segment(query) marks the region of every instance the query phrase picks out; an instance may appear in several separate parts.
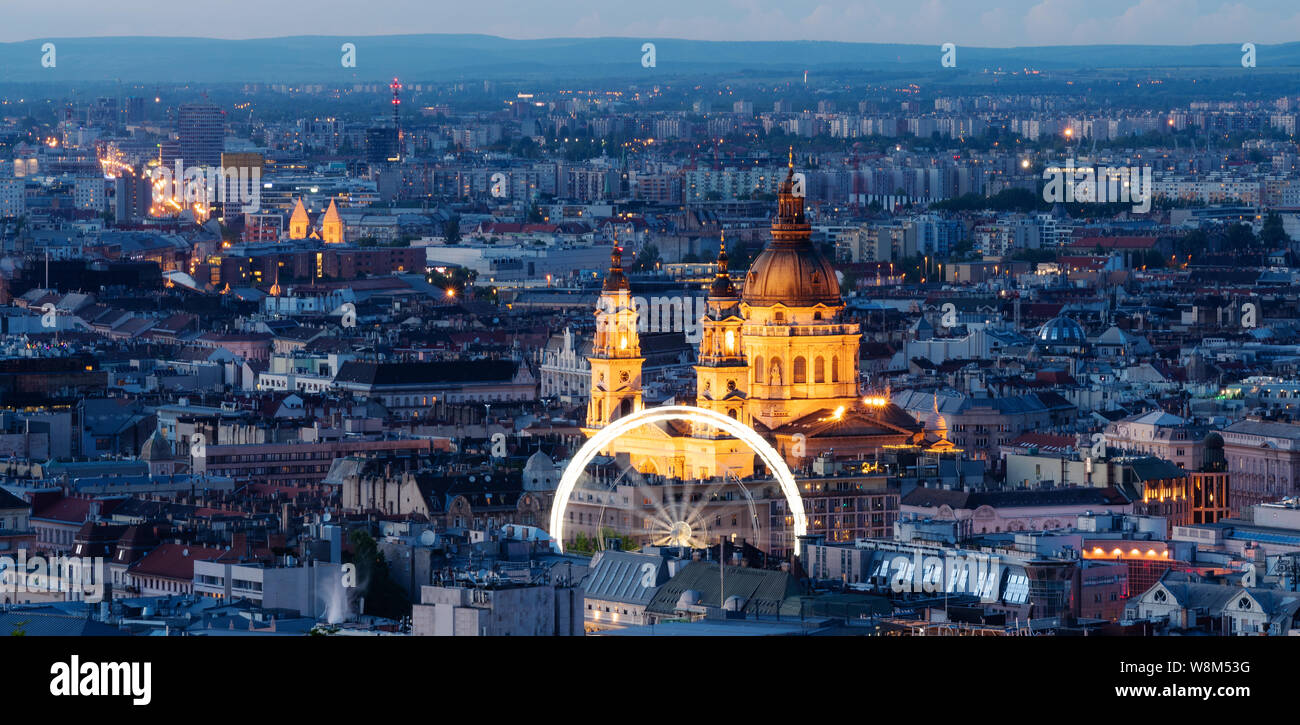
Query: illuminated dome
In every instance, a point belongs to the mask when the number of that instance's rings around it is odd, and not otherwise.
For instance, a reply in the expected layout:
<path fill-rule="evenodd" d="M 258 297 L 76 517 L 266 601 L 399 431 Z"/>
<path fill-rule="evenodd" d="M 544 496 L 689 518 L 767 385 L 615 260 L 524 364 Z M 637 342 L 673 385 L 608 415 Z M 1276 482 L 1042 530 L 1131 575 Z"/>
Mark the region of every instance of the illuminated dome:
<path fill-rule="evenodd" d="M 810 243 L 798 246 L 774 243 L 759 255 L 752 265 L 746 279 L 743 296 L 746 303 L 752 306 L 768 306 L 780 303 L 789 306 L 812 306 L 819 303 L 835 306 L 842 305 L 839 286 L 834 270 L 829 261 Z"/>
<path fill-rule="evenodd" d="M 743 298 L 748 305 L 761 307 L 782 304 L 794 307 L 806 307 L 822 303 L 832 306 L 842 305 L 839 283 L 831 263 L 811 242 L 811 228 L 804 215 L 803 197 L 793 194 L 793 167 L 779 188 L 778 211 L 772 222 L 772 241 L 753 262 L 745 279 Z"/>
<path fill-rule="evenodd" d="M 1082 347 L 1087 346 L 1088 342 L 1086 333 L 1080 324 L 1066 316 L 1059 316 L 1044 324 L 1040 329 L 1037 336 L 1037 345 L 1041 347 Z"/>

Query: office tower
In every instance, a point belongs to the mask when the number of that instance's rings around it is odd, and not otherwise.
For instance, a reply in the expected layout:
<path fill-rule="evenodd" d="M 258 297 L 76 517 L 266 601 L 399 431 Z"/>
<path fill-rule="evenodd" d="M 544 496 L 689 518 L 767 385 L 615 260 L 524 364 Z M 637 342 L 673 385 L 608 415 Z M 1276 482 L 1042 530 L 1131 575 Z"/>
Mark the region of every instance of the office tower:
<path fill-rule="evenodd" d="M 134 125 L 142 123 L 145 119 L 145 103 L 143 97 L 135 96 L 130 96 L 125 99 L 125 125 Z"/>
<path fill-rule="evenodd" d="M 210 104 L 184 104 L 179 107 L 178 120 L 179 149 L 181 158 L 186 166 L 209 166 L 214 167 L 219 165 L 224 144 L 224 115 L 220 107 Z"/>

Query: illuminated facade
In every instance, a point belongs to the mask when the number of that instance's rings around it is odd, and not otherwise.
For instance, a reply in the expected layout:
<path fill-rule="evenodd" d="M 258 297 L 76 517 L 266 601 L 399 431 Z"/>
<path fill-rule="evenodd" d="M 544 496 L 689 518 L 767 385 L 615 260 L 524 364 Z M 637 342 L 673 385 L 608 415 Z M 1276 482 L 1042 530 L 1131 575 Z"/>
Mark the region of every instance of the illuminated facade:
<path fill-rule="evenodd" d="M 342 244 L 345 239 L 346 226 L 342 220 L 337 208 L 335 201 L 332 197 L 329 206 L 324 214 L 320 219 L 319 230 L 314 229 L 309 215 L 300 197 L 296 202 L 289 223 L 289 240 L 318 239 L 328 244 Z"/>
<path fill-rule="evenodd" d="M 876 460 L 886 447 L 924 444 L 924 426 L 882 396 L 860 397 L 857 384 L 860 334 L 856 325 L 843 321 L 844 305 L 835 271 L 813 244 L 791 165 L 781 186 L 770 245 L 755 259 L 741 286 L 731 279 L 724 244 L 701 318 L 694 405 L 684 415 L 666 416 L 622 430 L 621 419 L 661 410 L 644 408 L 638 318 L 619 248 L 615 247 L 596 313 L 596 331 L 590 355 L 590 395 L 583 430 L 603 453 L 626 459 L 636 474 L 603 489 L 560 490 L 549 530 L 562 541 L 578 534 L 597 538 L 608 527 L 641 543 L 665 544 L 680 538 L 694 547 L 744 539 L 771 553 L 797 551 L 797 537 L 808 525 L 801 495 L 814 493 L 789 477 L 789 469 L 800 469 L 817 457 Z M 897 494 L 882 489 L 883 477 L 812 494 L 816 506 L 852 506 L 817 517 L 817 531 L 837 541 L 888 530 L 897 512 Z M 619 428 L 617 436 L 602 435 Z"/>
<path fill-rule="evenodd" d="M 300 240 L 308 238 L 310 231 L 310 219 L 302 201 L 300 197 L 296 202 L 294 209 L 291 216 L 289 227 L 289 238 L 292 240 Z"/>
<path fill-rule="evenodd" d="M 696 406 L 733 418 L 774 444 L 790 467 L 798 467 L 829 450 L 842 459 L 875 457 L 883 446 L 922 442 L 922 427 L 884 398 L 860 398 L 857 388 L 860 333 L 856 325 L 842 321 L 844 306 L 834 268 L 813 244 L 802 196 L 795 195 L 793 166 L 779 188 L 778 210 L 772 224 L 772 241 L 751 265 L 740 293 L 729 274 L 725 249 L 719 253 L 716 275 L 709 289 L 696 370 Z M 584 431 L 589 435 L 613 421 L 642 408 L 641 364 L 636 311 L 621 263 L 621 250 L 616 248 L 598 306 L 596 338 L 591 355 L 591 394 Z M 643 427 L 620 437 L 610 453 L 627 453 L 638 472 L 685 480 L 752 476 L 755 472 L 753 451 L 735 438 L 708 425 L 675 424 Z"/>
<path fill-rule="evenodd" d="M 341 244 L 344 240 L 344 225 L 340 217 L 334 200 L 331 199 L 330 204 L 325 214 L 321 223 L 321 239 L 328 244 Z"/>

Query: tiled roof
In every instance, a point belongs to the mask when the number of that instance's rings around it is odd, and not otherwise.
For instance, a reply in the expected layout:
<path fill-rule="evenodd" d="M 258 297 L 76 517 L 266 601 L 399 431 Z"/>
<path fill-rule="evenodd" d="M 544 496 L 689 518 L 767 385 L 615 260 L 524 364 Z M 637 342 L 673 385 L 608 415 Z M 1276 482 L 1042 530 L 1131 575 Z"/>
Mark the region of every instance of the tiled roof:
<path fill-rule="evenodd" d="M 227 553 L 225 549 L 221 549 L 174 543 L 165 543 L 156 548 L 131 567 L 131 573 L 136 576 L 153 576 L 181 580 L 192 580 L 195 561 L 213 561 Z"/>
<path fill-rule="evenodd" d="M 663 557 L 622 551 L 607 551 L 599 554 L 586 583 L 586 598 L 642 605 L 649 603 L 659 585 L 667 580 L 667 569 Z M 644 585 L 648 577 L 649 586 Z"/>
<path fill-rule="evenodd" d="M 0 636 L 7 636 L 20 630 L 25 636 L 93 636 L 97 637 L 110 636 L 127 636 L 128 633 L 106 624 L 79 616 L 26 611 L 21 609 L 0 612 Z"/>

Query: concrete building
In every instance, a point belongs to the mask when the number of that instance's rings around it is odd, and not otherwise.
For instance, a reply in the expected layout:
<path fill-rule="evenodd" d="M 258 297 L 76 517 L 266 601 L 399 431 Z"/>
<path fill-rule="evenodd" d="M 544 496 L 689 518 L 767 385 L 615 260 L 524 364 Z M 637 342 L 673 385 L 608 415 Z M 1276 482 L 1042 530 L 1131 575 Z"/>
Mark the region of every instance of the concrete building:
<path fill-rule="evenodd" d="M 0 218 L 11 217 L 22 217 L 26 211 L 26 195 L 25 182 L 22 178 L 0 179 Z"/>
<path fill-rule="evenodd" d="M 193 562 L 193 590 L 196 595 L 225 600 L 245 599 L 264 609 L 293 611 L 303 616 L 318 617 L 324 614 L 327 608 L 328 599 L 325 595 L 331 582 L 340 582 L 342 578 L 341 564 L 328 562 L 313 562 L 297 566 L 268 567 L 257 564 L 246 564 L 218 561 L 197 561 Z"/>
<path fill-rule="evenodd" d="M 473 584 L 463 585 L 421 587 L 421 603 L 414 605 L 412 615 L 412 633 L 419 636 L 581 636 L 583 632 L 583 591 L 572 585 L 550 585 Z"/>

